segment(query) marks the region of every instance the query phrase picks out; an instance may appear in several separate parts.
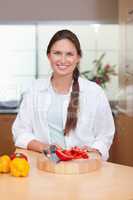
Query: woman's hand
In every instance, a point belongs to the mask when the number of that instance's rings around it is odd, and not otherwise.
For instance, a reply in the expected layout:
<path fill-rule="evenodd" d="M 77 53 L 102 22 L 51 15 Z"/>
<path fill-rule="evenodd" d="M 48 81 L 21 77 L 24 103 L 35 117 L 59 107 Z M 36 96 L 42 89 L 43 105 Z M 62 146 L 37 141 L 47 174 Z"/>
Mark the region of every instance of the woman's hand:
<path fill-rule="evenodd" d="M 36 151 L 42 153 L 44 149 L 49 147 L 49 144 L 45 144 L 37 140 L 32 140 L 32 142 L 31 140 L 27 146 L 27 149 L 30 150 Z"/>
<path fill-rule="evenodd" d="M 93 152 L 99 154 L 101 156 L 102 156 L 101 152 L 97 149 L 96 148 L 92 148 L 87 146 L 84 146 L 83 149 L 85 149 L 89 152 Z"/>

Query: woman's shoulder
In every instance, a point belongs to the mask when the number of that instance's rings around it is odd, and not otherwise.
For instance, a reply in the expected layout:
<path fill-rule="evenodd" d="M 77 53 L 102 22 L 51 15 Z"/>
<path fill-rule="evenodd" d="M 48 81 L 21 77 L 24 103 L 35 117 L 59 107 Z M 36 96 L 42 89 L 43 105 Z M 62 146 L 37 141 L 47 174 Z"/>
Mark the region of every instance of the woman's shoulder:
<path fill-rule="evenodd" d="M 47 77 L 37 79 L 32 81 L 32 83 L 30 87 L 31 88 L 29 88 L 24 92 L 27 93 L 37 93 L 43 91 L 44 91 L 49 87 L 50 81 L 49 77 L 45 76 Z"/>
<path fill-rule="evenodd" d="M 81 91 L 83 91 L 87 93 L 90 92 L 88 93 L 92 92 L 91 93 L 93 92 L 97 94 L 102 93 L 104 93 L 104 90 L 100 87 L 102 86 L 100 86 L 96 83 L 94 82 L 81 77 L 79 77 L 79 83 Z"/>
<path fill-rule="evenodd" d="M 107 103 L 107 100 L 108 102 L 107 97 L 104 90 L 103 89 L 103 88 L 96 83 L 83 78 L 79 78 L 80 89 L 81 99 L 84 97 L 90 100 L 85 102 L 93 102 L 94 105 L 95 103 L 95 105 L 99 103 L 100 102 L 102 102 L 103 105 L 106 100 Z"/>
<path fill-rule="evenodd" d="M 47 77 L 36 79 L 33 84 L 34 89 L 41 91 L 47 89 L 49 86 L 50 82 L 50 78 L 46 76 Z"/>

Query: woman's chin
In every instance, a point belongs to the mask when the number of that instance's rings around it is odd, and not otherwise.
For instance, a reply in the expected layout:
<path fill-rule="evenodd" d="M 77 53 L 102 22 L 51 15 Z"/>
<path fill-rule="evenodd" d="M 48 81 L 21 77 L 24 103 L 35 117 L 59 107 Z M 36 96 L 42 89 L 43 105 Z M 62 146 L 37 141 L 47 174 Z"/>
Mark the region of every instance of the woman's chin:
<path fill-rule="evenodd" d="M 66 75 L 74 73 L 72 72 L 71 72 L 66 69 L 59 69 L 55 71 L 56 74 L 61 75 Z"/>

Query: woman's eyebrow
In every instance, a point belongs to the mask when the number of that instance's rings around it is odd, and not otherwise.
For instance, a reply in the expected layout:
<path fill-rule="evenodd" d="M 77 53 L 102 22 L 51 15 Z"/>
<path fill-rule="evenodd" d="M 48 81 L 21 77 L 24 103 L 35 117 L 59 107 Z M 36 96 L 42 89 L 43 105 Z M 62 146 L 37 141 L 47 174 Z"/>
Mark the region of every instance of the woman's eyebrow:
<path fill-rule="evenodd" d="M 76 52 L 72 50 L 70 51 L 64 51 L 53 49 L 55 50 L 51 50 L 52 52 L 56 52 L 67 53 L 74 53 Z"/>

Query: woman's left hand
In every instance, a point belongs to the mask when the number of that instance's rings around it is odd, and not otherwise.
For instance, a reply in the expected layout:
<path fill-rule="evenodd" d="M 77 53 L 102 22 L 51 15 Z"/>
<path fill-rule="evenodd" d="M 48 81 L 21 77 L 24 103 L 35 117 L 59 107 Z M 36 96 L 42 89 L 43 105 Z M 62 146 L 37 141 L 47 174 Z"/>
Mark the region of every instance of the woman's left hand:
<path fill-rule="evenodd" d="M 84 147 L 83 145 L 83 149 L 85 149 L 89 152 L 87 153 L 92 152 L 99 154 L 101 156 L 102 156 L 101 152 L 97 149 L 96 148 L 92 148 L 85 145 Z"/>

